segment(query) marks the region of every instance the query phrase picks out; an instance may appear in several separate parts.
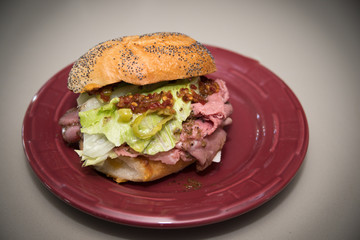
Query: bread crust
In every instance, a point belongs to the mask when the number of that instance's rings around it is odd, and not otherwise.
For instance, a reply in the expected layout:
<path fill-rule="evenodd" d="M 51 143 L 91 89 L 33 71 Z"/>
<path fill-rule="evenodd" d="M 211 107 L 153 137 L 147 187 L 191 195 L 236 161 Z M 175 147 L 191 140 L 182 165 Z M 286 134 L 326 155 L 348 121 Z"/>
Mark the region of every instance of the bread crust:
<path fill-rule="evenodd" d="M 111 84 L 123 81 L 131 84 L 140 85 L 144 85 L 158 82 L 205 75 L 217 71 L 213 57 L 209 51 L 205 46 L 188 36 L 181 33 L 165 32 L 159 32 L 150 34 L 123 37 L 107 41 L 99 44 L 92 48 L 75 62 L 69 74 L 68 83 L 68 88 L 76 93 L 87 92 Z"/>
<path fill-rule="evenodd" d="M 129 181 L 136 182 L 146 182 L 153 181 L 180 171 L 190 165 L 197 161 L 195 159 L 191 160 L 191 156 L 189 156 L 187 161 L 180 159 L 174 164 L 167 164 L 160 162 L 162 161 L 150 160 L 146 156 L 131 157 L 123 156 L 119 156 L 113 159 L 109 158 L 105 160 L 102 164 L 92 166 L 95 170 L 104 174 L 108 177 L 113 179 L 115 182 L 120 183 Z M 82 150 L 83 148 L 83 140 L 79 140 L 79 149 Z"/>
<path fill-rule="evenodd" d="M 96 170 L 104 174 L 108 177 L 112 178 L 115 182 L 120 183 L 128 181 L 137 182 L 147 182 L 156 180 L 166 176 L 180 171 L 191 164 L 195 162 L 195 160 L 191 161 L 186 161 L 180 160 L 175 163 L 177 164 L 165 164 L 160 161 L 156 161 L 150 160 L 144 157 L 138 157 L 134 158 L 130 157 L 124 157 L 123 156 L 113 159 L 108 159 L 101 165 L 97 166 L 93 166 Z"/>

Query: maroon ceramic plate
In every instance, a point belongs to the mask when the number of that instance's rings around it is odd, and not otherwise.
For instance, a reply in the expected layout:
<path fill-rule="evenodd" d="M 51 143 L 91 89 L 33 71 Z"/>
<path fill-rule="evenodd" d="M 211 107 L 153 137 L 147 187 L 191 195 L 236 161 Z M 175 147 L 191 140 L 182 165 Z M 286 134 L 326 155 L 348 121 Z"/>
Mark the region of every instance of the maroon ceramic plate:
<path fill-rule="evenodd" d="M 227 128 L 228 139 L 223 150 L 221 163 L 211 165 L 205 172 L 198 175 L 191 166 L 182 172 L 151 183 L 133 183 L 117 184 L 89 168 L 82 168 L 77 154 L 63 142 L 58 120 L 66 110 L 76 105 L 76 95 L 67 90 L 67 78 L 72 65 L 69 65 L 54 76 L 44 85 L 34 97 L 27 110 L 23 124 L 23 143 L 26 155 L 33 170 L 46 187 L 62 200 L 74 207 L 99 218 L 128 225 L 157 228 L 171 228 L 199 226 L 222 221 L 240 215 L 261 205 L 276 195 L 290 182 L 303 162 L 308 147 L 308 127 L 304 112 L 296 97 L 283 81 L 256 61 L 238 54 L 216 47 L 208 46 L 215 59 L 218 71 L 210 77 L 225 79 L 230 92 L 230 100 L 234 108 L 232 126 Z"/>

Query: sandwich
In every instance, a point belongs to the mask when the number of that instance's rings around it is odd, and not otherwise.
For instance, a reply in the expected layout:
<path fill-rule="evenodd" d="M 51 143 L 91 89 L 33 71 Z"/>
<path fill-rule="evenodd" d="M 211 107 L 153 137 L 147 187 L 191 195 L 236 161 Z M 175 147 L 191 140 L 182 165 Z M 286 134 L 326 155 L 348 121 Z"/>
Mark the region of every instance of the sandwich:
<path fill-rule="evenodd" d="M 185 34 L 169 32 L 159 32 L 148 34 L 122 37 L 103 42 L 92 48 L 74 63 L 68 77 L 68 89 L 79 95 L 76 108 L 68 110 L 59 120 L 65 142 L 77 146 L 75 150 L 81 159 L 82 167 L 90 167 L 119 183 L 128 181 L 137 182 L 147 182 L 156 180 L 180 171 L 193 163 L 197 171 L 203 171 L 214 162 L 219 162 L 221 150 L 226 142 L 226 132 L 223 128 L 232 122 L 230 116 L 233 110 L 229 100 L 229 93 L 225 82 L 220 79 L 211 79 L 206 76 L 216 71 L 214 59 L 209 50 L 202 44 Z"/>

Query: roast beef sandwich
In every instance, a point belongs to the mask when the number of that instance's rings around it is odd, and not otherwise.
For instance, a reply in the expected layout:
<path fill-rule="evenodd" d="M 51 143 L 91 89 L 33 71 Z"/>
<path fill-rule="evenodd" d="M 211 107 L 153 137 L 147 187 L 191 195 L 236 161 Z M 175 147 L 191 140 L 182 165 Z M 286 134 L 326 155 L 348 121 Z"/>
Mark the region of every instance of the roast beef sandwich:
<path fill-rule="evenodd" d="M 76 152 L 80 157 L 84 167 L 90 166 L 119 183 L 128 181 L 141 182 L 152 181 L 179 171 L 191 164 L 196 164 L 196 170 L 201 171 L 217 160 L 226 140 L 226 132 L 223 128 L 231 123 L 232 105 L 228 102 L 229 94 L 225 82 L 219 79 L 210 79 L 205 76 L 217 70 L 213 57 L 206 47 L 190 37 L 180 33 L 159 32 L 137 36 L 126 36 L 101 43 L 92 48 L 75 62 L 69 74 L 68 81 L 68 89 L 79 94 L 77 101 L 78 106 L 65 113 L 59 121 L 65 141 L 72 144 L 78 143 Z"/>

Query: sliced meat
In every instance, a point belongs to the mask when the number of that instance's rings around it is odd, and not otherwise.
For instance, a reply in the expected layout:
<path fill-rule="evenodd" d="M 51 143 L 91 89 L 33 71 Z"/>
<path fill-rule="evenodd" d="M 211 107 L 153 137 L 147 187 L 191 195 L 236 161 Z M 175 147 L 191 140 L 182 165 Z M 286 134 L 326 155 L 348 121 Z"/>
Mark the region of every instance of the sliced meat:
<path fill-rule="evenodd" d="M 232 120 L 227 120 L 232 113 L 233 112 L 233 108 L 231 104 L 227 102 L 229 99 L 229 94 L 224 81 L 218 79 L 216 81 L 220 88 L 219 92 L 213 94 L 207 97 L 207 101 L 208 100 L 206 104 L 196 103 L 191 105 L 192 109 L 193 115 L 201 119 L 203 123 L 195 122 L 194 126 L 195 128 L 199 125 L 202 125 L 201 130 L 204 132 L 203 135 L 210 135 L 219 127 L 230 124 Z M 203 128 L 205 122 L 206 124 L 206 128 Z"/>
<path fill-rule="evenodd" d="M 73 108 L 69 110 L 59 119 L 59 125 L 66 126 L 77 124 L 79 124 L 80 121 L 79 116 L 78 110 L 77 108 Z"/>
<path fill-rule="evenodd" d="M 68 143 L 77 143 L 81 140 L 80 125 L 70 125 L 62 128 L 62 133 L 64 141 Z"/>
<path fill-rule="evenodd" d="M 215 93 L 207 97 L 207 103 L 203 105 L 204 104 L 198 103 L 192 104 L 192 110 L 195 116 L 205 116 L 216 115 L 223 116 L 227 115 L 229 109 L 232 113 L 232 109 L 230 104 L 226 104 L 229 106 L 225 106 L 225 104 L 229 99 L 229 93 L 224 81 L 222 80 L 216 79 L 218 80 L 214 80 L 218 83 L 219 87 L 219 92 Z"/>
<path fill-rule="evenodd" d="M 201 119 L 197 119 L 195 120 L 191 120 L 184 123 L 183 124 L 183 129 L 180 136 L 180 142 L 184 142 L 188 140 L 189 139 L 201 139 L 208 135 L 210 135 L 213 131 L 213 126 L 214 124 L 212 122 Z"/>
<path fill-rule="evenodd" d="M 186 152 L 180 149 L 174 148 L 168 151 L 162 152 L 160 152 L 154 155 L 145 155 L 138 153 L 126 145 L 122 145 L 122 146 L 114 148 L 115 153 L 119 156 L 123 156 L 135 158 L 135 157 L 142 156 L 146 157 L 150 160 L 156 161 L 160 161 L 166 164 L 174 164 L 181 159 L 184 161 L 190 161 L 195 160 L 187 154 L 186 153 Z"/>
<path fill-rule="evenodd" d="M 138 153 L 132 149 L 132 148 L 127 145 L 122 145 L 118 147 L 116 147 L 114 148 L 114 152 L 119 156 L 123 156 L 130 157 L 134 158 L 140 155 L 140 153 Z"/>
<path fill-rule="evenodd" d="M 151 156 L 152 155 L 148 155 L 149 159 L 152 160 L 156 160 L 166 164 L 176 164 L 180 159 L 184 161 L 192 161 L 195 159 L 191 157 L 186 153 L 186 152 L 180 149 L 174 148 L 170 150 L 165 152 L 161 152 Z"/>
<path fill-rule="evenodd" d="M 197 159 L 197 170 L 202 171 L 211 164 L 213 159 L 219 150 L 221 150 L 226 140 L 226 132 L 222 128 L 218 128 L 214 133 L 210 135 L 203 139 L 184 142 L 181 144 L 181 148 Z"/>
<path fill-rule="evenodd" d="M 193 114 L 196 117 L 202 117 L 215 116 L 219 118 L 223 118 L 223 119 L 231 115 L 233 111 L 232 105 L 228 103 L 224 102 L 221 104 L 223 102 L 218 102 L 218 99 L 214 98 L 211 98 L 214 94 L 208 97 L 210 98 L 207 103 L 203 105 L 199 103 L 192 104 L 192 108 Z"/>
<path fill-rule="evenodd" d="M 231 124 L 232 120 L 228 117 L 233 113 L 233 108 L 231 104 L 227 102 L 229 99 L 229 94 L 224 81 L 218 79 L 217 82 L 220 88 L 219 92 L 213 94 L 208 96 L 206 104 L 196 103 L 191 105 L 193 114 L 194 117 L 198 118 L 197 120 L 188 122 L 183 125 L 185 130 L 181 135 L 181 140 L 188 139 L 186 138 L 198 139 L 212 134 L 217 128 Z"/>
<path fill-rule="evenodd" d="M 225 81 L 224 81 L 220 79 L 219 79 L 214 80 L 218 83 L 220 90 L 218 93 L 221 96 L 222 100 L 224 103 L 228 101 L 229 99 L 229 92 L 226 86 L 226 85 Z"/>
<path fill-rule="evenodd" d="M 186 141 L 186 139 L 201 139 L 207 136 L 212 134 L 214 131 L 220 127 L 222 127 L 232 124 L 232 119 L 228 116 L 230 116 L 232 112 L 232 108 L 230 104 L 229 106 L 231 107 L 225 107 L 225 115 L 223 116 L 211 115 L 201 118 L 195 120 L 191 120 L 184 123 L 183 126 L 183 130 L 180 136 L 180 141 Z"/>
<path fill-rule="evenodd" d="M 77 108 L 73 108 L 69 110 L 59 119 L 59 125 L 63 126 L 62 127 L 62 133 L 64 141 L 71 144 L 76 143 L 77 143 L 81 140 L 80 121 L 79 117 L 78 110 Z"/>

